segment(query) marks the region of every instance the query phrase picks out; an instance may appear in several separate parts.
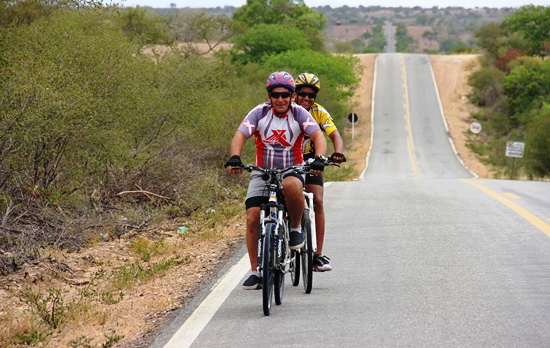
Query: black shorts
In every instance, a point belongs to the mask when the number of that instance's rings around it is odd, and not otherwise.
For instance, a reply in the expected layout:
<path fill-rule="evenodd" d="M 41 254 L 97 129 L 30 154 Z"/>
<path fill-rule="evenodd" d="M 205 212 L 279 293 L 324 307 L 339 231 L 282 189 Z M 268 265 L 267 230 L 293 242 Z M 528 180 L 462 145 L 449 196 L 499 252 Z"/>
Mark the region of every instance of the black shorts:
<path fill-rule="evenodd" d="M 324 185 L 324 179 L 322 174 L 318 175 L 306 174 L 305 184 L 308 185 L 317 185 L 323 187 Z"/>

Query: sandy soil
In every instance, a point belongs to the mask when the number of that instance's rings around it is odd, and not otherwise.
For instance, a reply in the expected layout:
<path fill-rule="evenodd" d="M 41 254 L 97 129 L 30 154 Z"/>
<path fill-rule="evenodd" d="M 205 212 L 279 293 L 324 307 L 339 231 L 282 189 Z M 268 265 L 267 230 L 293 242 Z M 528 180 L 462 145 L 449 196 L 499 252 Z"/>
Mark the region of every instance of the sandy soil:
<path fill-rule="evenodd" d="M 69 341 L 82 337 L 99 346 L 106 341 L 104 334 L 116 329 L 116 334 L 125 336 L 114 347 L 146 347 L 159 328 L 168 323 L 176 311 L 184 305 L 216 272 L 220 266 L 244 239 L 244 213 L 228 223 L 217 238 L 199 240 L 179 234 L 177 230 L 185 221 L 174 221 L 148 231 L 143 231 L 139 234 L 154 240 L 164 237 L 167 245 L 173 245 L 177 253 L 188 261 L 173 268 L 163 276 L 149 282 L 139 283 L 130 290 L 124 290 L 124 298 L 116 304 L 107 304 L 100 301 L 94 302 L 60 332 L 53 332 L 46 345 L 39 345 L 50 347 L 69 347 Z M 16 295 L 29 288 L 44 293 L 51 287 L 64 289 L 65 299 L 77 299 L 82 306 L 91 300 L 81 295 L 83 290 L 102 292 L 109 275 L 99 279 L 94 278 L 94 274 L 103 269 L 112 269 L 138 260 L 127 237 L 119 240 L 106 243 L 79 253 L 68 254 L 57 252 L 44 256 L 44 262 L 38 265 L 29 265 L 19 272 L 0 279 L 0 346 L 9 346 L 7 340 L 13 338 L 13 332 L 29 332 L 33 326 L 28 314 L 28 308 Z M 430 56 L 450 132 L 460 157 L 469 169 L 485 178 L 489 172 L 466 148 L 466 133 L 470 127 L 469 108 L 464 97 L 467 92 L 466 78 L 475 65 L 475 56 Z M 371 106 L 372 84 L 375 55 L 357 55 L 365 67 L 361 83 L 356 95 L 354 111 L 360 120 L 355 124 L 352 142 L 350 126 L 343 130 L 347 140 L 346 154 L 348 161 L 354 165 L 353 177 L 358 178 L 364 169 L 371 142 Z"/>

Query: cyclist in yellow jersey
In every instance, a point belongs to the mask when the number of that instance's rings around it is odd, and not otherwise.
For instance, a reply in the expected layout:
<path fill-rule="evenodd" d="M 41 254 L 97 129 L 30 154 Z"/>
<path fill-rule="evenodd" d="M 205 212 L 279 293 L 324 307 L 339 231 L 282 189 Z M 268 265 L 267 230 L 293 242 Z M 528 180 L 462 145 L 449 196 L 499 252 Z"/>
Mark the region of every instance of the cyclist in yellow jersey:
<path fill-rule="evenodd" d="M 296 91 L 296 102 L 310 112 L 320 127 L 322 131 L 326 133 L 331 140 L 335 151 L 331 156 L 332 161 L 336 163 L 346 162 L 346 158 L 343 154 L 344 145 L 343 141 L 331 116 L 322 106 L 315 102 L 317 95 L 320 90 L 320 81 L 316 75 L 309 73 L 302 73 L 295 79 Z M 314 194 L 314 201 L 317 247 L 314 257 L 314 266 L 317 271 L 331 271 L 332 269 L 328 257 L 322 255 L 325 231 L 325 218 L 323 202 L 323 198 L 324 190 L 323 186 L 324 182 L 322 174 L 316 176 L 306 175 L 305 190 Z M 304 140 L 304 159 L 315 158 L 315 144 L 309 139 Z"/>

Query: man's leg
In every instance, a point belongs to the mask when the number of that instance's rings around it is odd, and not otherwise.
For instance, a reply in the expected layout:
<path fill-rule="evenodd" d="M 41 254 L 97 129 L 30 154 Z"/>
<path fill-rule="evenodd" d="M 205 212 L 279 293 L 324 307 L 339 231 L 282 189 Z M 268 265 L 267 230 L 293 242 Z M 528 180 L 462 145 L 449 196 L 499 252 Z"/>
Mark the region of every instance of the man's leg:
<path fill-rule="evenodd" d="M 319 271 L 331 271 L 332 268 L 329 262 L 329 258 L 322 255 L 325 233 L 325 217 L 323 200 L 324 190 L 323 186 L 321 186 L 314 184 L 307 184 L 306 187 L 306 191 L 313 193 L 314 197 L 315 220 L 316 228 L 317 249 L 314 256 L 314 267 Z"/>
<path fill-rule="evenodd" d="M 317 185 L 311 184 L 306 186 L 306 191 L 313 193 L 314 197 L 315 224 L 316 228 L 316 233 L 317 249 L 316 254 L 322 254 L 325 232 L 325 218 L 323 202 L 324 187 Z"/>
<path fill-rule="evenodd" d="M 260 219 L 260 207 L 250 207 L 246 212 L 247 219 L 246 234 L 246 242 L 252 271 L 256 271 L 258 264 L 257 260 L 258 250 L 259 229 Z"/>
<path fill-rule="evenodd" d="M 283 184 L 284 186 L 283 193 L 285 197 L 285 203 L 289 213 L 291 222 L 291 228 L 295 228 L 300 227 L 301 218 L 305 205 L 303 194 L 303 184 L 301 180 L 296 177 L 292 176 L 288 176 L 284 179 Z"/>
<path fill-rule="evenodd" d="M 298 178 L 294 176 L 289 176 L 284 179 L 283 185 L 284 185 L 283 193 L 285 197 L 285 202 L 290 218 L 291 223 L 290 230 L 290 238 L 289 245 L 290 249 L 295 250 L 301 248 L 304 244 L 304 239 L 300 224 L 305 205 L 303 194 L 303 182 Z"/>

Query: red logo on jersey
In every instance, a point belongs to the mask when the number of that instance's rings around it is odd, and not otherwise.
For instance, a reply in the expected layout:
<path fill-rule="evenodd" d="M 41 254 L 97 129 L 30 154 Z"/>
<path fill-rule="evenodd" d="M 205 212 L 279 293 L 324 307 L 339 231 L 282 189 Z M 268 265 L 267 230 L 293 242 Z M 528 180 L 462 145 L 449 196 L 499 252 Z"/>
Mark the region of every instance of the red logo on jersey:
<path fill-rule="evenodd" d="M 274 144 L 279 143 L 284 146 L 291 146 L 291 145 L 286 139 L 286 130 L 272 130 L 273 134 L 265 139 L 264 142 L 271 144 Z"/>

